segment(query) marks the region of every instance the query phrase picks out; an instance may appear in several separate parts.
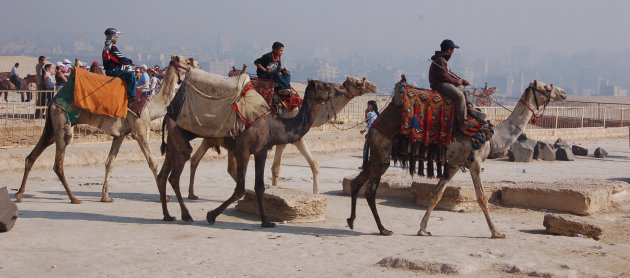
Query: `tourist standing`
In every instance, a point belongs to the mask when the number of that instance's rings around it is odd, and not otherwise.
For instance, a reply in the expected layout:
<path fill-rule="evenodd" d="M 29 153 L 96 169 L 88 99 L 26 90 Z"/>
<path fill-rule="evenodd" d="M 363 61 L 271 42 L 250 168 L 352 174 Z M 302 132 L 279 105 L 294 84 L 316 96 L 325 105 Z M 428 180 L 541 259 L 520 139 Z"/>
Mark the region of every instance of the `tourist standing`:
<path fill-rule="evenodd" d="M 44 72 L 44 67 L 48 58 L 44 56 L 39 56 L 38 63 L 36 66 L 37 88 L 38 92 L 36 92 L 36 106 L 45 106 L 45 97 L 44 92 L 40 92 L 47 89 L 43 78 Z M 42 118 L 43 114 L 43 108 L 36 108 L 35 113 L 35 118 Z M 32 96 L 27 94 L 26 102 L 29 102 L 32 98 Z"/>
<path fill-rule="evenodd" d="M 367 102 L 367 107 L 365 111 L 365 120 L 366 124 L 365 128 L 360 131 L 361 135 L 368 132 L 371 127 L 372 123 L 376 120 L 379 114 L 377 104 L 375 100 L 371 100 Z M 363 163 L 364 165 L 367 161 L 369 156 L 369 147 L 367 139 L 367 134 L 366 133 L 365 138 L 365 139 L 363 151 Z"/>
<path fill-rule="evenodd" d="M 58 66 L 60 65 L 56 66 L 55 79 L 55 90 L 59 90 L 66 84 L 67 80 L 67 79 L 63 72 L 63 66 Z"/>

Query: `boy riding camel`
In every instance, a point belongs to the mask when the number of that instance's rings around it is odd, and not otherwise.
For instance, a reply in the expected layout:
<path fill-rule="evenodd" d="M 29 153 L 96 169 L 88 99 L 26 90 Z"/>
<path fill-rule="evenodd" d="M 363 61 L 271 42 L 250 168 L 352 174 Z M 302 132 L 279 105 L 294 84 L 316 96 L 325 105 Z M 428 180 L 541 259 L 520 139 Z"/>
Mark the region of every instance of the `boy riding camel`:
<path fill-rule="evenodd" d="M 468 81 L 460 78 L 453 74 L 448 67 L 447 62 L 451 57 L 455 48 L 460 48 L 451 40 L 445 38 L 440 45 L 441 51 L 437 51 L 431 58 L 432 62 L 429 71 L 429 80 L 431 89 L 436 90 L 440 93 L 451 98 L 455 101 L 456 116 L 456 120 L 461 130 L 465 132 L 476 125 L 476 120 L 466 121 L 466 113 L 477 119 L 484 119 L 486 115 L 474 109 L 471 101 L 468 92 L 459 88 L 460 85 L 467 86 L 471 84 Z"/>
<path fill-rule="evenodd" d="M 122 34 L 114 28 L 109 28 L 105 30 L 106 39 L 102 54 L 103 64 L 106 76 L 119 77 L 125 82 L 127 89 L 127 94 L 130 101 L 136 96 L 136 78 L 133 72 L 124 70 L 123 71 L 122 66 L 127 65 L 135 66 L 135 63 L 130 59 L 124 56 L 118 49 L 115 44 L 117 43 L 119 34 Z"/>
<path fill-rule="evenodd" d="M 275 80 L 277 88 L 276 87 L 276 92 L 280 94 L 287 95 L 291 93 L 290 79 L 290 75 L 286 68 L 282 68 L 281 61 L 281 57 L 285 46 L 279 42 L 274 42 L 272 46 L 272 51 L 255 60 L 254 63 L 256 65 L 257 69 L 256 73 L 259 78 Z"/>

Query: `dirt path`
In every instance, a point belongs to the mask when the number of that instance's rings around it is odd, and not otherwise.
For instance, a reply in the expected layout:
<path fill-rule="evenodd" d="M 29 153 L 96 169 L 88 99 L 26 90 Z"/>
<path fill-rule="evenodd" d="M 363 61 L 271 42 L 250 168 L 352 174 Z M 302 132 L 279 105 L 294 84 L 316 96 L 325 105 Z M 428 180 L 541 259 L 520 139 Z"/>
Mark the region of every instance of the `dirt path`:
<path fill-rule="evenodd" d="M 491 207 L 491 214 L 499 230 L 508 236 L 503 240 L 492 240 L 482 213 L 435 211 L 427 228 L 434 237 L 415 237 L 424 209 L 404 201 L 380 200 L 378 208 L 385 226 L 396 233 L 390 237 L 379 236 L 368 206 L 363 199 L 359 200 L 355 230 L 349 230 L 345 220 L 349 215 L 350 200 L 341 192 L 341 180 L 358 172 L 361 151 L 316 154 L 321 166 L 320 191 L 328 197 L 326 221 L 303 224 L 280 224 L 274 229 L 261 229 L 257 217 L 238 212 L 231 205 L 212 227 L 205 220 L 205 212 L 216 207 L 232 193 L 234 183 L 226 172 L 226 161 L 222 159 L 205 161 L 198 171 L 196 193 L 202 198 L 197 201 L 186 201 L 195 223 L 163 222 L 155 182 L 145 162 L 119 163 L 113 172 L 110 191 L 115 203 L 99 203 L 103 172 L 103 165 L 66 167 L 66 175 L 74 193 L 85 203 L 71 206 L 61 185 L 50 167 L 33 169 L 23 203 L 18 204 L 21 215 L 12 231 L 0 235 L 0 277 L 230 277 L 239 276 L 268 277 L 410 277 L 422 274 L 437 274 L 437 276 L 488 277 L 534 276 L 541 277 L 604 277 L 630 271 L 630 230 L 630 207 L 625 202 L 617 210 L 594 216 L 614 222 L 615 236 L 598 242 L 591 239 L 545 235 L 542 224 L 544 212 L 514 208 Z M 487 161 L 482 178 L 487 181 L 562 181 L 585 178 L 610 179 L 626 179 L 630 154 L 627 138 L 580 142 L 592 150 L 594 146 L 603 146 L 610 154 L 608 159 L 578 158 L 573 162 L 548 162 L 514 163 L 503 161 Z M 293 155 L 284 158 L 280 185 L 311 192 L 311 172 L 303 158 Z M 19 186 L 22 171 L 1 171 L 0 187 L 7 185 L 12 195 Z M 254 163 L 250 163 L 246 187 L 252 188 Z M 170 213 L 180 218 L 177 202 L 169 202 Z M 469 174 L 459 173 L 455 180 L 470 180 Z M 187 187 L 187 168 L 182 178 L 182 186 Z M 266 178 L 270 177 L 268 160 Z M 390 170 L 404 175 L 401 169 Z"/>

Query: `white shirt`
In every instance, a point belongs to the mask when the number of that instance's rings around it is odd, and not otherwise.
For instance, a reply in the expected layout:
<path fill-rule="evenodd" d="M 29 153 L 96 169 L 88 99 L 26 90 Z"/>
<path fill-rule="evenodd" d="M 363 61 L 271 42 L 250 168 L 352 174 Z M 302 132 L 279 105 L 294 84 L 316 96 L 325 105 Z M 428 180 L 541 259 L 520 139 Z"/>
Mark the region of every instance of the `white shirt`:
<path fill-rule="evenodd" d="M 14 66 L 11 71 L 10 76 L 18 76 L 19 72 L 18 74 L 18 68 Z"/>

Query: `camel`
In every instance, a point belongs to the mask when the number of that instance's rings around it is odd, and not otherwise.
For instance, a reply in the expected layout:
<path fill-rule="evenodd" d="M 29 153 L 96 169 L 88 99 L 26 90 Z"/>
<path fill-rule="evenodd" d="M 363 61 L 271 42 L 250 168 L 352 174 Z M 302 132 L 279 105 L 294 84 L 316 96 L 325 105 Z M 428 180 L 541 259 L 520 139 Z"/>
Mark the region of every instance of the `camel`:
<path fill-rule="evenodd" d="M 198 198 L 194 193 L 194 181 L 196 170 L 207 150 L 215 146 L 205 138 L 190 159 L 190 174 L 188 199 L 197 200 Z M 299 141 L 291 143 L 297 148 L 307 161 L 311 169 L 313 177 L 313 193 L 318 194 L 318 184 L 319 165 L 318 161 L 314 159 L 304 137 L 301 137 Z M 319 113 L 312 126 L 313 127 L 318 127 L 326 123 L 336 116 L 349 102 L 352 98 L 336 98 L 331 101 L 328 113 Z M 279 173 L 281 168 L 282 154 L 287 144 L 275 145 L 275 153 L 273 163 L 271 168 L 272 176 L 272 187 L 278 187 Z M 293 117 L 297 114 L 298 110 L 290 111 L 280 110 L 281 117 L 288 118 Z"/>
<path fill-rule="evenodd" d="M 528 122 L 535 112 L 545 107 L 548 102 L 552 100 L 561 101 L 566 99 L 566 92 L 560 88 L 548 85 L 542 82 L 532 81 L 523 94 L 519 102 L 507 119 L 499 123 L 495 128 L 495 133 L 491 140 L 477 150 L 473 149 L 470 138 L 466 137 L 457 130 L 454 135 L 455 139 L 447 148 L 445 170 L 430 198 L 429 205 L 420 225 L 419 236 L 430 236 L 426 229 L 430 214 L 441 199 L 447 184 L 457 172 L 460 167 L 465 167 L 469 169 L 473 181 L 478 203 L 484 214 L 493 238 L 502 238 L 506 236 L 497 230 L 490 217 L 487 206 L 488 199 L 485 194 L 480 176 L 482 162 L 491 154 L 503 152 L 515 142 L 517 138 L 526 128 Z M 397 142 L 398 133 L 391 138 L 382 134 L 375 128 L 371 128 L 368 132 L 368 143 L 371 147 L 368 161 L 363 163 L 363 168 L 358 176 L 351 183 L 351 214 L 347 221 L 349 228 L 352 229 L 355 218 L 357 195 L 361 187 L 367 182 L 365 196 L 381 235 L 390 235 L 393 234 L 382 225 L 376 208 L 375 199 L 376 193 L 381 177 L 386 171 L 390 164 L 390 156 L 393 156 L 395 161 L 402 157 L 397 155 L 393 142 Z M 395 98 L 380 115 L 385 115 L 388 109 L 394 111 L 402 106 L 401 93 L 397 93 Z M 413 173 L 414 162 L 409 158 L 410 168 L 410 173 Z M 403 84 L 398 83 L 394 92 L 398 92 Z M 406 161 L 402 156 L 403 166 Z"/>
<path fill-rule="evenodd" d="M 275 145 L 284 144 L 298 141 L 311 128 L 322 108 L 328 109 L 329 103 L 338 98 L 352 98 L 367 92 L 372 93 L 376 92 L 376 85 L 371 82 L 348 76 L 343 85 L 313 80 L 309 81 L 306 89 L 302 106 L 294 117 L 288 118 L 283 118 L 275 114 L 268 114 L 258 120 L 236 137 L 204 138 L 213 145 L 223 147 L 228 150 L 228 171 L 236 182 L 236 187 L 231 197 L 218 207 L 207 213 L 206 219 L 210 225 L 214 224 L 217 216 L 231 204 L 245 195 L 245 176 L 250 156 L 254 154 L 255 168 L 255 191 L 258 199 L 261 223 L 261 227 L 275 227 L 275 224 L 269 221 L 265 214 L 263 200 L 264 188 L 264 168 L 268 150 Z M 175 192 L 181 209 L 182 221 L 193 221 L 180 194 L 179 181 L 185 163 L 190 157 L 192 149 L 189 141 L 200 136 L 192 132 L 180 128 L 171 116 L 167 114 L 164 124 L 168 131 L 167 143 L 162 142 L 162 153 L 166 152 L 164 163 L 158 177 L 158 187 L 162 203 L 163 221 L 173 221 L 177 218 L 171 216 L 168 211 L 165 193 L 167 178 Z M 253 89 L 246 93 L 255 93 Z"/>
<path fill-rule="evenodd" d="M 108 194 L 109 179 L 117 154 L 126 135 L 131 134 L 137 141 L 145 157 L 154 176 L 157 177 L 157 165 L 150 151 L 148 141 L 148 133 L 151 121 L 163 117 L 166 113 L 166 107 L 174 96 L 180 75 L 180 70 L 186 70 L 190 68 L 200 68 L 197 61 L 180 56 L 173 56 L 164 77 L 164 81 L 157 94 L 149 98 L 139 117 L 132 113 L 128 113 L 125 119 L 93 114 L 84 110 L 79 114 L 76 124 L 86 124 L 98 128 L 113 137 L 111 148 L 105 164 L 105 177 L 102 189 L 102 202 L 112 202 L 113 200 Z M 32 151 L 25 159 L 25 169 L 21 187 L 15 195 L 17 201 L 21 202 L 28 176 L 35 161 L 47 147 L 56 142 L 56 152 L 54 166 L 54 170 L 64 187 L 73 205 L 82 203 L 77 199 L 71 191 L 65 177 L 63 165 L 65 150 L 73 135 L 73 127 L 68 122 L 65 111 L 60 106 L 50 103 L 48 109 L 44 129 L 38 142 Z"/>

